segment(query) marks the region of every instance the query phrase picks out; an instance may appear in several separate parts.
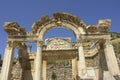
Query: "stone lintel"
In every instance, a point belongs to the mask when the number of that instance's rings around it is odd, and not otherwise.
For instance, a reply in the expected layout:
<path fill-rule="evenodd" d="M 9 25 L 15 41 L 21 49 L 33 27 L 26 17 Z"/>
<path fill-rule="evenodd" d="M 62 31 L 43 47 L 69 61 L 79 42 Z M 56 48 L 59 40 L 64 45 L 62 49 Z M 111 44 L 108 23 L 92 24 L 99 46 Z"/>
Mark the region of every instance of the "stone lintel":
<path fill-rule="evenodd" d="M 8 35 L 8 41 L 14 41 L 18 42 L 16 41 L 21 42 L 36 42 L 38 40 L 38 36 L 36 35 L 29 35 L 31 36 L 27 35 Z M 105 39 L 109 39 L 110 40 L 111 39 L 109 34 L 92 34 L 84 35 L 85 34 L 81 35 L 82 39 L 85 40 L 94 40 Z"/>
<path fill-rule="evenodd" d="M 69 50 L 71 51 L 67 50 L 52 50 L 54 51 L 50 50 L 48 51 L 43 51 L 43 59 L 48 60 L 59 60 L 72 59 L 76 57 L 77 57 L 77 53 L 76 50 Z"/>
<path fill-rule="evenodd" d="M 43 60 L 55 60 L 68 59 L 72 59 L 77 57 L 78 55 L 78 49 L 75 49 L 71 50 L 43 50 L 42 52 Z M 92 57 L 97 54 L 96 48 L 94 52 L 93 50 L 90 54 L 90 51 L 86 51 L 84 52 L 86 59 L 88 57 Z M 33 53 L 29 53 L 29 59 L 35 59 L 36 53 L 37 52 L 31 52 Z"/>
<path fill-rule="evenodd" d="M 110 34 L 86 34 L 84 35 L 85 34 L 81 35 L 82 39 L 85 40 L 95 40 L 106 39 L 104 40 L 109 39 L 110 41 L 111 37 Z"/>
<path fill-rule="evenodd" d="M 12 41 L 21 42 L 36 42 L 38 40 L 38 36 L 36 35 L 8 35 L 8 41 Z"/>
<path fill-rule="evenodd" d="M 42 56 L 43 60 L 59 60 L 72 59 L 76 57 L 77 55 L 77 50 L 76 49 L 74 50 L 50 50 L 44 51 L 46 50 L 42 51 L 43 55 L 42 53 L 43 58 Z M 29 55 L 29 59 L 35 59 L 36 53 L 37 52 L 33 53 L 30 53 Z"/>

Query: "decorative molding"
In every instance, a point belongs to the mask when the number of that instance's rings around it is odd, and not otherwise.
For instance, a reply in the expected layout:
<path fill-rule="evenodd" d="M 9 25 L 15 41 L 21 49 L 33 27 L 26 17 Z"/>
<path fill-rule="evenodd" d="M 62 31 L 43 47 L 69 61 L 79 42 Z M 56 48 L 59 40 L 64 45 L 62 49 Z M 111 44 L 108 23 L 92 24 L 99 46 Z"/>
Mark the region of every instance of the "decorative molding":
<path fill-rule="evenodd" d="M 65 21 L 63 20 L 68 21 L 75 24 L 79 26 L 82 26 L 80 25 L 84 23 L 79 24 L 81 23 L 80 22 L 81 20 L 77 17 L 70 14 L 64 13 L 54 13 L 53 15 L 55 20 L 58 21 L 63 21 L 61 20 Z"/>
<path fill-rule="evenodd" d="M 111 20 L 110 19 L 106 19 L 104 20 L 99 20 L 97 27 L 98 27 L 99 32 L 103 33 L 107 33 L 109 30 L 111 26 Z"/>
<path fill-rule="evenodd" d="M 50 24 L 55 23 L 56 26 L 62 26 L 63 21 L 65 23 L 67 23 L 72 25 L 76 25 L 77 28 L 82 27 L 84 29 L 86 29 L 86 26 L 84 22 L 82 21 L 77 17 L 71 14 L 65 13 L 54 13 L 53 16 L 53 18 L 49 18 L 49 16 L 46 16 L 48 15 L 42 17 L 40 20 L 35 22 L 32 26 L 32 31 L 35 35 L 37 33 L 39 29 L 42 29 L 43 24 L 45 27 L 47 23 L 47 25 Z"/>
<path fill-rule="evenodd" d="M 26 33 L 26 32 L 25 28 L 20 28 L 20 27 L 17 22 L 6 22 L 4 25 L 4 29 L 8 34 L 9 35 L 24 34 Z"/>

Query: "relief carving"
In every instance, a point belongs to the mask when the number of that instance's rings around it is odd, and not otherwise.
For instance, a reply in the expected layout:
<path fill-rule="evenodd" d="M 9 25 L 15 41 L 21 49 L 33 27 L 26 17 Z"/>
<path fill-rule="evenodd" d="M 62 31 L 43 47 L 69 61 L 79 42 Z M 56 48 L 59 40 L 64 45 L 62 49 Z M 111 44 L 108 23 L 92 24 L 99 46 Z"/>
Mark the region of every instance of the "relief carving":
<path fill-rule="evenodd" d="M 50 20 L 48 15 L 45 16 L 43 16 L 37 23 L 36 21 L 36 26 L 40 27 L 41 26 L 43 25 Z"/>
<path fill-rule="evenodd" d="M 57 39 L 52 39 L 48 41 L 47 42 L 47 48 L 45 49 L 50 50 L 55 50 L 68 49 L 72 49 L 72 44 L 68 41 L 66 40 L 68 39 L 64 40 L 66 39 L 55 38 Z"/>
<path fill-rule="evenodd" d="M 33 33 L 37 32 L 37 29 L 41 26 L 50 21 L 50 19 L 48 15 L 44 15 L 46 16 L 42 16 L 41 19 L 33 24 L 32 29 Z"/>
<path fill-rule="evenodd" d="M 110 30 L 111 24 L 111 20 L 109 19 L 105 19 L 107 20 L 99 20 L 98 25 L 97 25 L 100 32 L 106 32 L 104 33 L 108 32 L 109 28 Z"/>
<path fill-rule="evenodd" d="M 32 31 L 33 33 L 37 33 L 37 32 L 40 27 L 40 26 L 48 24 L 55 23 L 57 27 L 58 26 L 62 26 L 62 23 L 60 22 L 70 23 L 71 25 L 75 24 L 77 27 L 81 27 L 85 28 L 86 27 L 85 23 L 78 18 L 78 17 L 71 14 L 65 13 L 54 13 L 53 16 L 55 18 L 49 18 L 49 16 L 47 15 L 42 17 L 39 21 L 35 22 L 32 26 Z"/>
<path fill-rule="evenodd" d="M 82 25 L 80 23 L 80 19 L 77 17 L 70 14 L 62 13 L 54 13 L 54 15 L 53 15 L 55 20 L 60 21 L 68 21 L 75 24 L 79 26 Z"/>
<path fill-rule="evenodd" d="M 4 28 L 14 28 L 18 29 L 19 25 L 18 26 L 17 22 L 7 22 L 4 24 Z"/>
<path fill-rule="evenodd" d="M 16 34 L 20 32 L 19 25 L 18 26 L 17 22 L 6 22 L 4 25 L 4 29 L 7 33 L 11 35 Z"/>

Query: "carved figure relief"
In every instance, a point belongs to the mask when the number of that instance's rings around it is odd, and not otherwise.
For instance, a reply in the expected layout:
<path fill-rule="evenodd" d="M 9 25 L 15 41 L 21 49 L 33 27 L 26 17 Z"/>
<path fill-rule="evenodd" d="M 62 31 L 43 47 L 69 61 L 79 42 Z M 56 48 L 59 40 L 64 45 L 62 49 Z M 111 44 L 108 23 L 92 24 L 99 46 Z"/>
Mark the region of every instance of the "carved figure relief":
<path fill-rule="evenodd" d="M 69 41 L 66 39 L 59 39 L 61 38 L 57 39 L 58 38 L 55 39 L 47 40 L 47 44 L 46 42 L 47 46 L 47 50 L 57 50 L 70 49 L 72 48 L 72 46 L 70 42 L 71 41 Z"/>

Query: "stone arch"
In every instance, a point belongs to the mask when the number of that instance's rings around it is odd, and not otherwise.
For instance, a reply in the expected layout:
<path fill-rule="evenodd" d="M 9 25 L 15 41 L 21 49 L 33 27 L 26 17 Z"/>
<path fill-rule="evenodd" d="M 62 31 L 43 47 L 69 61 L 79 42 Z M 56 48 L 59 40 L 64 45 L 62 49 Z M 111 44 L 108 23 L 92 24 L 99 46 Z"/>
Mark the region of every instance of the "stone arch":
<path fill-rule="evenodd" d="M 86 28 L 86 26 L 83 21 L 82 21 L 77 17 L 70 14 L 64 13 L 54 13 L 54 18 L 50 18 L 47 16 L 43 16 L 39 21 L 35 22 L 32 26 L 32 30 L 33 34 L 37 34 L 39 37 L 40 41 L 43 41 L 44 36 L 47 31 L 54 28 L 64 28 L 69 30 L 72 31 L 76 38 L 76 40 L 79 40 L 79 38 L 81 34 L 85 34 L 86 32 L 85 26 Z"/>

